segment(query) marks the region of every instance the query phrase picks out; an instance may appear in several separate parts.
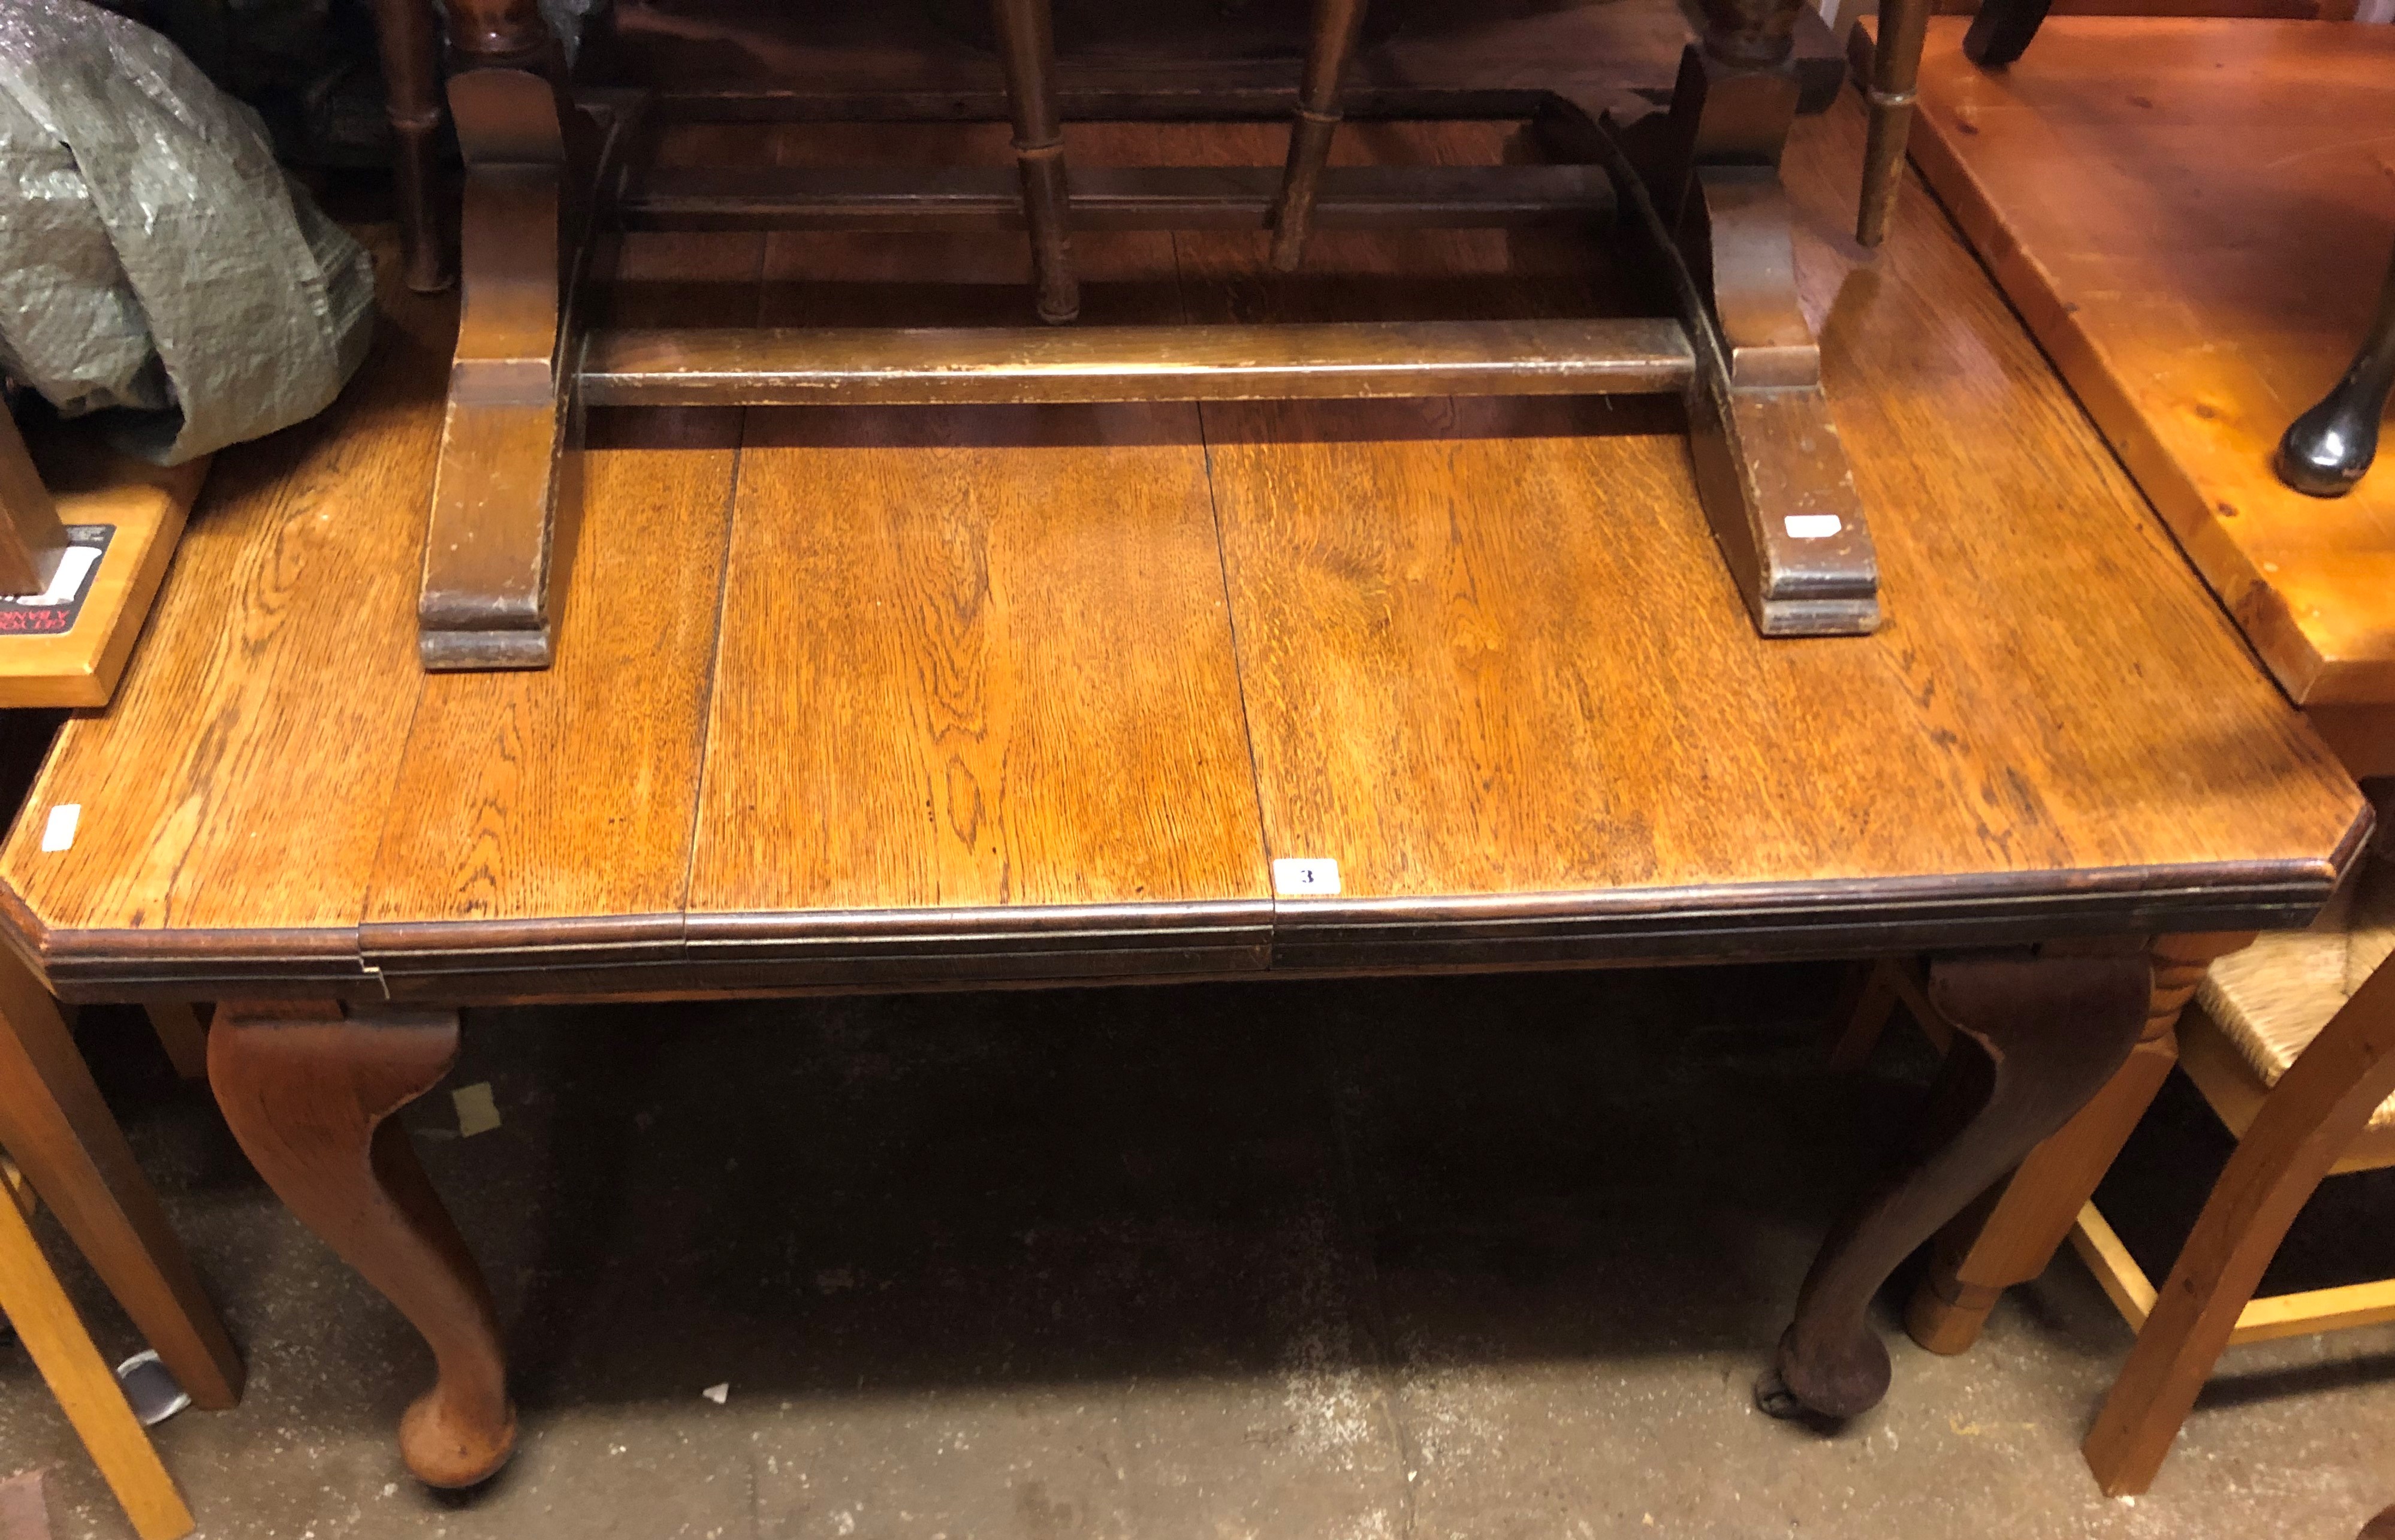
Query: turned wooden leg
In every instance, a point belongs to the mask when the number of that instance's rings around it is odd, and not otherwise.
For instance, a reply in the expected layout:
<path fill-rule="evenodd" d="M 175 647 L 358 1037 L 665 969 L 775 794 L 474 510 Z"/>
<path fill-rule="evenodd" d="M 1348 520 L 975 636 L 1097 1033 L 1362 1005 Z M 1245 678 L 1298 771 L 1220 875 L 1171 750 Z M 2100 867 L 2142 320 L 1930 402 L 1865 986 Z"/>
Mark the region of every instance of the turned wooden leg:
<path fill-rule="evenodd" d="M 1866 1321 L 1870 1300 L 1898 1264 L 2036 1143 L 2058 1128 L 2115 1071 L 2135 1042 L 2146 1016 L 2150 970 L 2142 954 L 2097 956 L 1996 956 L 1939 961 L 1932 966 L 1928 991 L 1931 1004 L 1984 1054 L 1985 1099 L 1965 1124 L 1939 1147 L 1900 1164 L 1835 1225 L 1802 1286 L 1793 1321 L 1780 1343 L 1775 1372 L 1758 1387 L 1758 1404 L 1771 1414 L 1852 1416 L 1879 1402 L 1890 1380 L 1888 1353 Z M 1970 1051 L 1958 1045 L 1949 1071 Z"/>
<path fill-rule="evenodd" d="M 1342 80 L 1359 38 L 1366 10 L 1366 0 L 1317 0 L 1307 58 L 1284 170 L 1272 217 L 1275 231 L 1270 258 L 1275 270 L 1294 272 L 1302 264 L 1321 178 L 1340 119 Z"/>
<path fill-rule="evenodd" d="M 1069 204 L 1060 114 L 1055 101 L 1052 6 L 1049 0 L 992 0 L 994 20 L 1004 71 L 1025 217 L 1034 260 L 1038 314 L 1047 322 L 1067 322 L 1078 315 L 1079 298 L 1068 240 Z"/>
<path fill-rule="evenodd" d="M 2272 1088 L 2210 1194 L 2082 1449 L 2108 1496 L 2146 1492 L 2297 1212 L 2395 1086 L 2395 967 L 2382 966 L 2367 980 Z"/>
<path fill-rule="evenodd" d="M 393 175 L 402 230 L 406 283 L 420 294 L 443 290 L 453 280 L 438 197 L 436 152 L 443 114 L 440 99 L 436 25 L 430 0 L 376 0 L 375 14 L 388 115 L 394 136 Z"/>
<path fill-rule="evenodd" d="M 244 1366 L 92 1077 L 53 999 L 13 954 L 0 948 L 0 1141 L 195 1404 L 221 1410 L 237 1404 L 244 1382 Z"/>
<path fill-rule="evenodd" d="M 2048 12 L 2051 0 L 1983 0 L 1966 33 L 1963 47 L 1966 58 L 1983 68 L 2000 68 L 2017 60 L 2032 40 Z"/>
<path fill-rule="evenodd" d="M 227 1122 L 259 1173 L 301 1219 L 401 1310 L 424 1336 L 437 1359 L 437 1383 L 409 1407 L 401 1423 L 400 1446 L 409 1470 L 431 1486 L 470 1486 L 498 1470 L 512 1451 L 516 1429 L 492 1300 L 478 1268 L 418 1163 L 404 1126 L 391 1115 L 439 1083 L 456 1059 L 459 1033 L 455 1012 L 368 1012 L 330 1002 L 228 1003 L 220 1006 L 209 1039 L 209 1076 Z"/>
<path fill-rule="evenodd" d="M 2347 373 L 2322 401 L 2299 416 L 2284 433 L 2274 462 L 2278 476 L 2291 488 L 2313 496 L 2344 496 L 2363 477 L 2374 460 L 2379 428 L 2395 379 L 2395 266 L 2390 266 L 2366 333 Z"/>
<path fill-rule="evenodd" d="M 2209 933 L 2161 938 L 2150 948 L 2152 980 L 2144 1025 L 2137 1044 L 2120 1068 L 2065 1125 L 2032 1150 L 2017 1169 L 1941 1231 L 1907 1310 L 1907 1332 L 1925 1349 L 1943 1354 L 1960 1353 L 1973 1345 L 2004 1289 L 2042 1274 L 2177 1061 L 2176 1025 L 2211 961 L 2251 941 L 2251 934 Z"/>
<path fill-rule="evenodd" d="M 13 1325 L 72 1425 L 143 1540 L 178 1540 L 193 1529 L 192 1518 L 116 1380 L 47 1262 L 14 1194 L 0 1181 L 0 1312 Z"/>
<path fill-rule="evenodd" d="M 1891 220 L 1899 191 L 1930 5 L 1929 0 L 1880 0 L 1877 33 L 1865 95 L 1870 108 L 1856 239 L 1867 247 L 1881 244 Z"/>

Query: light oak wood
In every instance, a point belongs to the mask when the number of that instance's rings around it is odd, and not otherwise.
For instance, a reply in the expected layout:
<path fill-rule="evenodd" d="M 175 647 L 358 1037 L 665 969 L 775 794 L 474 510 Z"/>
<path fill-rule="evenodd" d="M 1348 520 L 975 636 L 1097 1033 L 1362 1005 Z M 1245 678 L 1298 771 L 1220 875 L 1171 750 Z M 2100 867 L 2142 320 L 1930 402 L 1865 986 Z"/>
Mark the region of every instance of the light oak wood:
<path fill-rule="evenodd" d="M 953 415 L 871 410 L 749 413 L 725 583 L 725 607 L 692 857 L 688 928 L 693 951 L 728 957 L 825 948 L 759 919 L 814 912 L 811 928 L 872 952 L 872 932 L 839 915 L 973 913 L 1008 930 L 1052 921 L 1062 934 L 1021 945 L 1088 948 L 1074 932 L 1112 932 L 1079 967 L 1110 969 L 1260 967 L 1269 908 L 1197 409 L 1184 403 L 1106 407 L 1002 407 Z M 1018 246 L 961 239 L 795 233 L 772 239 L 762 320 L 773 325 L 887 321 L 922 303 L 896 284 L 942 285 L 947 322 L 969 324 L 1007 313 L 1025 265 Z M 1172 238 L 1102 231 L 1075 238 L 1083 304 L 1092 323 L 1153 321 L 1171 313 Z M 922 157 L 933 143 L 968 161 L 1007 152 L 995 132 L 793 132 L 786 158 Z M 1127 946 L 1123 931 L 1160 928 L 1150 946 Z"/>
<path fill-rule="evenodd" d="M 29 1222 L 30 1215 L 0 1181 L 0 1307 L 142 1540 L 178 1540 L 193 1530 L 193 1519 L 107 1362 L 96 1346 L 39 1246 Z"/>
<path fill-rule="evenodd" d="M 2395 1322 L 2395 1278 L 2249 1299 L 2239 1312 L 2226 1347 Z M 2133 1330 L 2142 1330 L 2159 1296 L 2150 1281 L 2093 1204 L 2084 1207 L 2070 1235 L 2072 1245 Z"/>
<path fill-rule="evenodd" d="M 2324 705 L 2395 702 L 2395 476 L 2372 476 L 2350 496 L 2326 503 L 2281 485 L 2269 467 L 2280 434 L 2344 372 L 2395 245 L 2395 187 L 2375 140 L 2354 126 L 2395 120 L 2395 35 L 2383 26 L 2063 17 L 2051 20 L 2018 65 L 1983 72 L 1959 53 L 1960 21 L 1935 22 L 1924 67 L 1914 156 L 2160 511 L 2283 684 L 2301 702 Z M 2123 60 L 2135 58 L 2135 85 L 2124 86 Z"/>
<path fill-rule="evenodd" d="M 0 950 L 0 1146 L 20 1165 L 69 1235 L 197 1406 L 225 1409 L 238 1402 L 245 1369 L 166 1216 L 104 1101 L 57 1005 L 11 951 Z"/>
<path fill-rule="evenodd" d="M 597 933 L 631 949 L 679 946 L 700 755 L 740 432 L 736 413 L 695 411 L 602 416 L 578 459 L 583 519 L 562 532 L 579 583 L 566 585 L 558 635 L 576 643 L 546 676 L 514 672 L 446 674 L 425 678 L 384 823 L 360 940 L 377 960 L 438 950 L 458 927 L 602 919 Z M 618 321 L 668 322 L 728 319 L 709 311 L 726 289 L 753 316 L 763 238 L 633 235 L 616 261 Z M 673 163 L 720 155 L 747 136 L 726 128 L 677 128 L 662 151 Z M 504 943 L 477 954 L 472 966 L 489 967 Z"/>
<path fill-rule="evenodd" d="M 2232 1137 L 2243 1138 L 2270 1092 L 2242 1051 L 2204 1012 L 2197 1007 L 2184 1020 L 2179 1035 L 2181 1066 Z M 2378 1169 L 2395 1165 L 2395 1127 L 2365 1128 L 2332 1164 L 2331 1176 Z"/>
<path fill-rule="evenodd" d="M 793 960 L 849 949 L 884 957 L 877 980 L 944 981 L 964 968 L 1102 969 L 1136 923 L 1184 968 L 1278 967 L 1470 966 L 1758 951 L 1784 954 L 2146 924 L 2287 923 L 2319 904 L 2349 854 L 2362 806 L 2329 757 L 2265 680 L 1936 209 L 1912 191 L 1872 265 L 1824 233 L 1861 131 L 1852 107 L 1801 125 L 1788 165 L 1799 209 L 1798 294 L 1825 337 L 1821 369 L 1890 577 L 1917 607 L 1890 632 L 1783 648 L 1755 638 L 1718 567 L 1670 406 L 1575 399 L 750 415 L 728 537 L 706 534 L 709 477 L 667 481 L 644 526 L 731 544 L 712 645 L 671 644 L 713 665 L 705 742 L 603 725 L 620 666 L 525 681 L 475 706 L 415 672 L 404 553 L 421 535 L 447 311 L 394 290 L 378 355 L 341 404 L 224 467 L 113 709 L 67 724 L 0 862 L 14 923 L 61 993 L 205 997 L 250 981 L 325 992 L 742 988 L 839 981 Z M 1599 247 L 1543 232 L 1318 230 L 1312 274 L 1264 276 L 1263 234 L 1090 232 L 1078 243 L 1090 322 L 1599 315 L 1613 279 Z M 682 322 L 991 323 L 1029 264 L 1004 236 L 778 234 L 761 308 L 726 283 L 689 287 L 730 306 Z M 792 125 L 779 142 L 789 165 L 947 158 L 1004 166 L 1002 128 Z M 1153 125 L 1092 131 L 1077 162 L 1256 165 L 1275 130 Z M 1436 164 L 1501 160 L 1505 128 L 1350 124 L 1340 157 Z M 570 810 L 581 795 L 642 820 L 638 875 L 611 889 L 582 853 L 606 825 Z M 493 954 L 549 947 L 655 972 L 604 981 L 469 972 Z M 1270 902 L 1268 855 L 1341 860 L 1340 899 Z M 496 871 L 476 875 L 485 776 L 517 773 Z M 628 567 L 602 567 L 590 614 L 659 612 Z M 552 750 L 517 772 L 481 763 L 513 712 Z M 620 745 L 606 791 L 565 795 L 583 744 Z M 72 851 L 39 850 L 41 817 L 60 801 L 88 809 Z M 628 443 L 667 420 L 642 409 L 608 431 Z M 602 904 L 647 911 L 611 933 Z"/>
<path fill-rule="evenodd" d="M 52 432 L 38 445 L 38 457 L 60 519 L 64 525 L 108 524 L 115 528 L 73 626 L 63 634 L 0 636 L 0 707 L 90 707 L 106 705 L 139 636 L 209 465 L 206 457 L 174 467 L 152 467 L 107 450 L 86 428 Z"/>
<path fill-rule="evenodd" d="M 2381 967 L 2355 993 L 2283 1077 L 2243 1138 L 2198 1218 L 2082 1448 L 2106 1494 L 2140 1494 L 2150 1485 L 2205 1379 L 2237 1329 L 2264 1271 L 2298 1211 L 2377 1106 L 2395 1089 L 2395 968 Z"/>

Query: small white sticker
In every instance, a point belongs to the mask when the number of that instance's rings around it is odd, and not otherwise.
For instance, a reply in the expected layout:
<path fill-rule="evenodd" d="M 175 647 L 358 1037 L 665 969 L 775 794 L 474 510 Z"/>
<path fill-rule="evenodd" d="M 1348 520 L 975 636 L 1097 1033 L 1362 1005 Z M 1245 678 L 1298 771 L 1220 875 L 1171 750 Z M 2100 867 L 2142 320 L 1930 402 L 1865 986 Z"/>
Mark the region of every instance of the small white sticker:
<path fill-rule="evenodd" d="M 87 571 L 100 559 L 101 551 L 96 547 L 72 545 L 60 556 L 48 587 L 37 594 L 16 596 L 16 602 L 29 606 L 54 606 L 63 604 L 73 597 Z"/>
<path fill-rule="evenodd" d="M 729 1382 L 720 1382 L 702 1390 L 703 1397 L 718 1406 L 727 1404 L 730 1387 Z"/>
<path fill-rule="evenodd" d="M 52 807 L 47 816 L 40 848 L 45 851 L 63 851 L 71 849 L 77 830 L 80 813 L 80 804 L 62 804 Z"/>
<path fill-rule="evenodd" d="M 1833 514 L 1788 515 L 1784 520 L 1784 528 L 1789 537 L 1801 540 L 1823 539 L 1836 536 L 1843 529 L 1841 518 Z"/>
<path fill-rule="evenodd" d="M 1276 893 L 1284 896 L 1315 896 L 1336 895 L 1342 890 L 1337 861 L 1318 858 L 1282 858 L 1272 862 Z"/>
<path fill-rule="evenodd" d="M 496 1105 L 493 1090 L 489 1083 L 484 1081 L 453 1090 L 453 1103 L 457 1116 L 459 1137 L 470 1137 L 501 1127 L 501 1118 Z"/>

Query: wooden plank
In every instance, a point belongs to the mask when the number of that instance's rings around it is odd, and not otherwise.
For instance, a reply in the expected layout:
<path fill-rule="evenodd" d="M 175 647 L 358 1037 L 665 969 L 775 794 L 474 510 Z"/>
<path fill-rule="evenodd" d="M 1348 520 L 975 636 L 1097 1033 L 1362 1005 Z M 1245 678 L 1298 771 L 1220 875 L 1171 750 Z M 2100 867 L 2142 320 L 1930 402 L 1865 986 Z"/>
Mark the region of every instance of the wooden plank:
<path fill-rule="evenodd" d="M 2395 118 L 2395 33 L 2368 24 L 2068 18 L 2052 19 L 2024 59 L 2002 72 L 1979 72 L 1960 56 L 1961 21 L 1934 23 L 1923 72 L 1915 157 L 2164 519 L 2289 691 L 2308 704 L 2395 703 L 2395 474 L 2383 467 L 2346 499 L 2314 500 L 2282 486 L 2269 468 L 2279 434 L 2343 373 L 2381 283 L 2395 221 L 2395 178 L 2383 147 L 2353 126 Z"/>
<path fill-rule="evenodd" d="M 689 930 L 693 957 L 803 952 L 806 927 L 846 933 L 852 954 L 909 945 L 905 930 L 878 946 L 876 913 L 973 908 L 972 950 L 1007 954 L 1082 935 L 1165 927 L 1182 934 L 1159 970 L 1260 967 L 1269 910 L 1196 408 L 1154 404 L 992 408 L 920 414 L 878 408 L 748 413 L 691 883 Z M 1027 311 L 1028 260 L 1021 240 L 819 234 L 772 238 L 768 322 L 920 320 L 925 283 L 948 321 L 986 323 Z M 1098 324 L 1171 316 L 1171 246 L 1160 234 L 1096 234 L 1075 241 L 1087 316 Z M 936 158 L 1005 165 L 1003 130 L 787 130 L 791 162 Z M 1044 964 L 1069 976 L 1090 963 Z"/>
<path fill-rule="evenodd" d="M 704 168 L 641 178 L 615 202 L 611 214 L 624 229 L 772 230 L 799 229 L 1015 230 L 1024 226 L 1019 179 L 1006 168 L 937 165 L 919 168 Z M 1594 165 L 1338 167 L 1323 182 L 1314 215 L 1319 224 L 1481 227 L 1557 225 L 1584 228 L 1609 219 L 1615 207 L 1610 179 Z M 1074 229 L 1265 228 L 1280 168 L 1258 167 L 1093 167 L 1074 172 L 1068 204 Z"/>
<path fill-rule="evenodd" d="M 681 945 L 681 917 L 740 428 L 734 411 L 641 411 L 595 414 L 581 463 L 580 518 L 563 586 L 557 660 L 549 670 L 428 676 L 386 823 L 363 932 L 364 950 L 384 968 L 407 968 L 423 952 L 469 953 L 474 967 L 496 967 L 528 943 L 525 921 L 593 921 L 537 939 L 550 963 L 671 955 Z M 646 323 L 717 323 L 754 318 L 763 238 L 635 235 L 624 242 L 615 288 L 617 319 Z M 735 155 L 757 138 L 732 128 L 675 128 L 660 151 L 673 165 Z"/>
<path fill-rule="evenodd" d="M 173 467 L 152 467 L 111 452 L 86 428 L 51 434 L 37 448 L 61 522 L 71 525 L 107 524 L 115 527 L 73 626 L 63 634 L 0 636 L 0 707 L 93 707 L 106 704 L 126 665 L 209 467 L 206 458 Z"/>
<path fill-rule="evenodd" d="M 441 384 L 454 323 L 454 305 L 417 299 L 396 284 L 397 260 L 385 260 L 384 319 L 371 355 L 341 400 L 312 422 L 221 454 L 151 622 L 155 645 L 137 650 L 111 711 L 72 717 L 62 729 L 0 858 L 0 879 L 31 908 L 18 923 L 39 942 L 46 928 L 115 934 L 101 949 L 116 954 L 142 940 L 172 948 L 226 931 L 274 937 L 269 969 L 357 978 L 356 926 L 418 689 L 413 600 L 432 462 Z M 83 809 L 70 849 L 42 849 L 50 809 L 70 803 Z M 46 960 L 72 971 L 72 940 Z M 392 258 L 391 232 L 375 230 L 378 257 Z M 228 943 L 256 955 L 263 942 Z"/>
<path fill-rule="evenodd" d="M 1799 126 L 1788 158 L 1806 315 L 1826 329 L 1823 374 L 1881 553 L 1888 625 L 1873 638 L 1769 641 L 1753 636 L 1699 515 L 1675 413 L 1637 403 L 1555 401 L 1226 404 L 1203 407 L 1270 853 L 1340 862 L 1341 896 L 1282 902 L 1275 953 L 1283 967 L 1568 954 L 1608 928 L 1634 927 L 1639 889 L 1687 925 L 1706 907 L 1768 898 L 1697 890 L 1716 883 L 1887 885 L 1924 873 L 1924 899 L 2042 881 L 2055 891 L 2111 867 L 2160 885 L 2182 863 L 2297 862 L 2339 845 L 2360 809 L 2342 773 L 2265 679 L 1940 216 L 1914 186 L 1900 200 L 1893 240 L 1869 270 L 1819 233 L 1841 225 L 1862 128 L 1853 101 Z M 1258 284 L 1234 236 L 1180 238 L 1194 317 L 1321 318 L 1380 271 L 1442 263 L 1415 295 L 1555 305 L 1565 290 L 1520 281 L 1538 252 L 1476 234 L 1326 233 L 1320 278 Z"/>
<path fill-rule="evenodd" d="M 8 1193 L 0 1190 L 0 1305 L 142 1540 L 179 1540 L 193 1529 L 193 1519 L 159 1456 L 37 1244 L 26 1216 Z"/>
<path fill-rule="evenodd" d="M 195 1403 L 213 1410 L 237 1403 L 245 1379 L 245 1368 L 203 1286 L 200 1278 L 99 1091 L 57 1005 L 13 954 L 0 954 L 0 1144 L 21 1165 L 67 1232 Z"/>
<path fill-rule="evenodd" d="M 1694 368 L 1688 339 L 1676 321 L 1639 319 L 1520 322 L 1360 322 L 1263 326 L 1105 326 L 1061 328 L 803 328 L 606 331 L 592 336 L 581 380 L 591 404 L 913 405 L 1377 398 L 1453 394 L 1568 395 L 1670 392 L 1684 387 Z"/>

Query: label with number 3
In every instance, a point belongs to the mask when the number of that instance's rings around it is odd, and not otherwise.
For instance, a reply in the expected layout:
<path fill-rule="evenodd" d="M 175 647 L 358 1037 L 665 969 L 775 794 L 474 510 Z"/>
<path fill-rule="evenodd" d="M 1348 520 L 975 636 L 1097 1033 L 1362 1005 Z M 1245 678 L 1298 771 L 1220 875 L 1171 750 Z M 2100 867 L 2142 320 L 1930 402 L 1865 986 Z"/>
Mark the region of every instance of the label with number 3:
<path fill-rule="evenodd" d="M 1301 897 L 1336 895 L 1342 891 L 1337 861 L 1319 858 L 1282 858 L 1272 862 L 1275 891 L 1277 895 Z"/>

